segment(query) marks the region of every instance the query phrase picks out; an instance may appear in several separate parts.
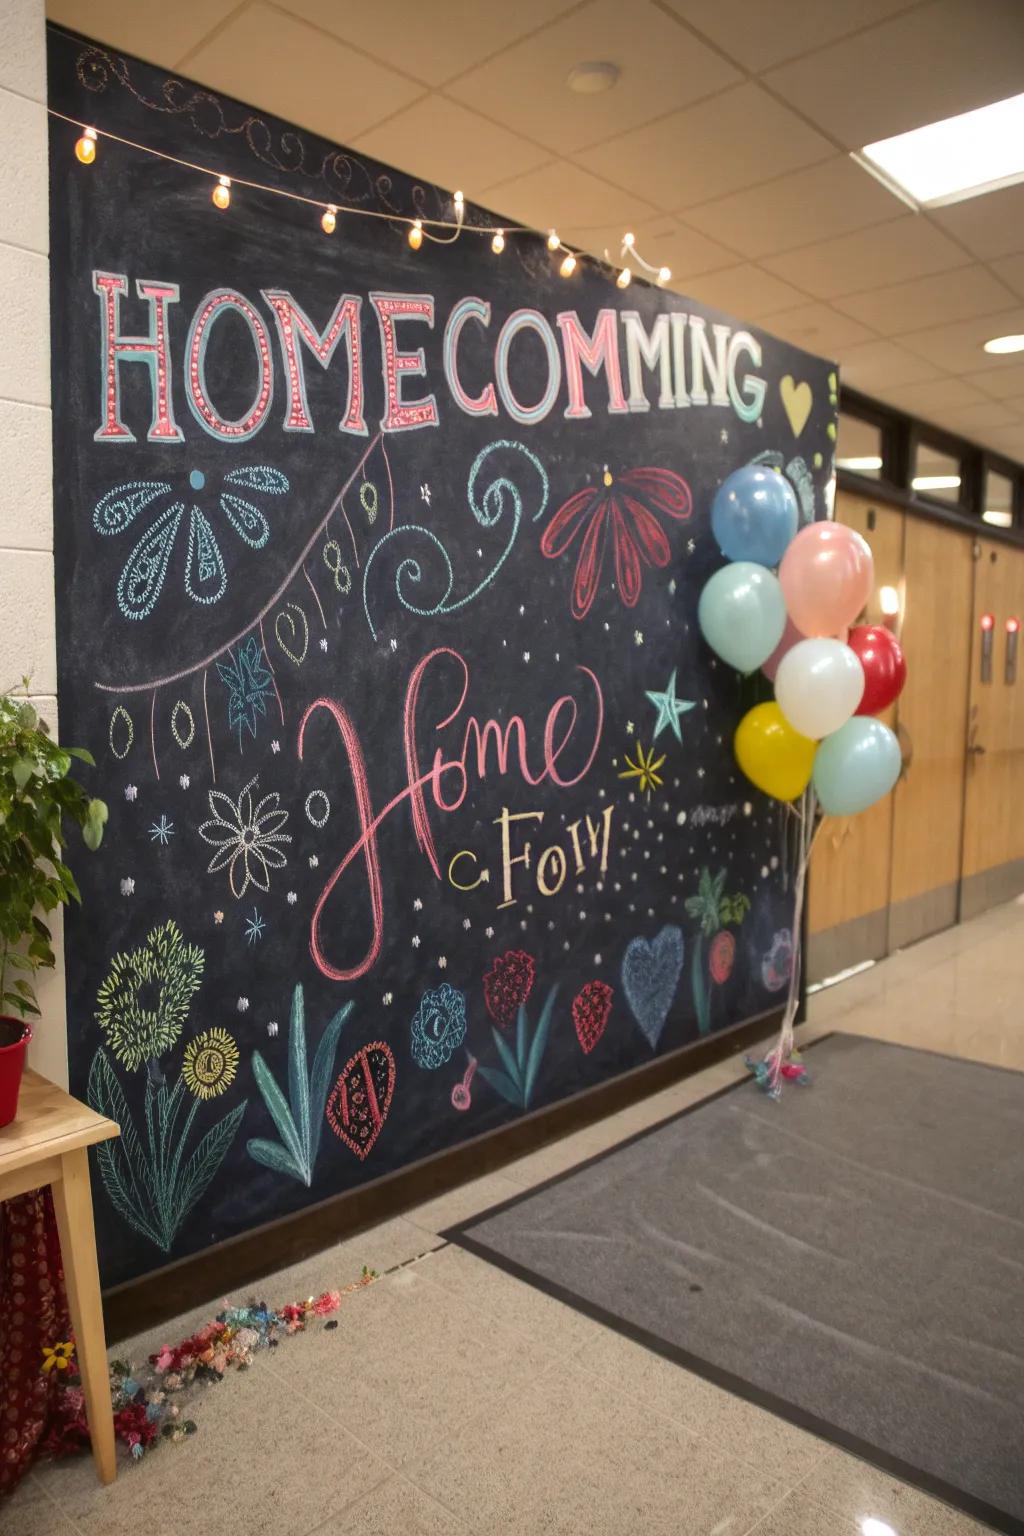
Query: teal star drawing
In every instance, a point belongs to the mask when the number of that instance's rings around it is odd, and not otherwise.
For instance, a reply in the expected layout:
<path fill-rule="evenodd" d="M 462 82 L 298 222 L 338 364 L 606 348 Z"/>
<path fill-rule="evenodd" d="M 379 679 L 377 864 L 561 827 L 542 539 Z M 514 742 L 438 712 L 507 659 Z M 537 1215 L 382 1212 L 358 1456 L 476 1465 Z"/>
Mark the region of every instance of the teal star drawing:
<path fill-rule="evenodd" d="M 168 845 L 170 837 L 174 835 L 174 824 L 169 820 L 165 813 L 158 821 L 153 823 L 148 831 L 152 842 L 158 842 L 164 846 Z"/>
<path fill-rule="evenodd" d="M 247 943 L 251 945 L 259 941 L 262 937 L 267 925 L 254 906 L 252 917 L 245 920 L 245 935 Z"/>
<path fill-rule="evenodd" d="M 646 697 L 658 712 L 652 739 L 656 740 L 665 727 L 670 728 L 678 741 L 682 741 L 679 718 L 683 714 L 695 707 L 695 701 L 687 701 L 676 699 L 676 670 L 674 670 L 664 692 L 646 691 Z"/>

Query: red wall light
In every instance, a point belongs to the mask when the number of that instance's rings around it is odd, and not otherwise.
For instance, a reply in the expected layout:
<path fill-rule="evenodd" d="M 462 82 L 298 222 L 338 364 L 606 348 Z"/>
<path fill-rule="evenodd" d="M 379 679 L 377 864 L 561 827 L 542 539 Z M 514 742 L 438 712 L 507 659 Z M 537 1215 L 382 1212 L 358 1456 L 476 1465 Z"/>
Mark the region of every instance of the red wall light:
<path fill-rule="evenodd" d="M 1020 619 L 1014 616 L 1007 619 L 1005 627 L 1008 634 L 1015 634 L 1019 632 L 1020 628 Z"/>
<path fill-rule="evenodd" d="M 991 612 L 987 612 L 981 615 L 980 625 L 982 632 L 990 632 L 994 627 L 994 616 Z"/>

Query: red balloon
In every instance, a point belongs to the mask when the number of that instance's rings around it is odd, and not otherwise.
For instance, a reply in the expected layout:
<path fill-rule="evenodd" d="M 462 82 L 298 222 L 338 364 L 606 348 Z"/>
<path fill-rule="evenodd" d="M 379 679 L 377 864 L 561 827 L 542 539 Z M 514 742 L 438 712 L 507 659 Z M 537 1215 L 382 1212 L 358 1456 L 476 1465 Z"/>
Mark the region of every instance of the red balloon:
<path fill-rule="evenodd" d="M 867 716 L 877 715 L 889 706 L 900 694 L 906 681 L 907 670 L 905 657 L 901 647 L 887 628 L 877 625 L 861 625 L 850 628 L 847 643 L 860 660 L 864 672 L 865 682 L 864 693 L 855 714 Z"/>

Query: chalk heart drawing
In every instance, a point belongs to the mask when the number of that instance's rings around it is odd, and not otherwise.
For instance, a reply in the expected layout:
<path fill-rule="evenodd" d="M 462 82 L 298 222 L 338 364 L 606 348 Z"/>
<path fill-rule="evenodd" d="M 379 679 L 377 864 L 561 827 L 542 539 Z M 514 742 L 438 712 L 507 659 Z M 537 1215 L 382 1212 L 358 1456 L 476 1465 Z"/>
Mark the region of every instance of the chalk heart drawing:
<path fill-rule="evenodd" d="M 622 966 L 623 988 L 632 1013 L 652 1048 L 656 1049 L 677 988 L 683 965 L 684 947 L 682 931 L 678 927 L 666 925 L 652 943 L 641 937 L 634 938 L 627 947 Z"/>
<path fill-rule="evenodd" d="M 387 1117 L 393 1095 L 396 1073 L 394 1055 L 385 1042 L 373 1042 L 360 1049 L 346 1064 L 331 1093 L 326 1106 L 327 1120 L 335 1134 L 362 1160 L 366 1158 L 376 1141 Z"/>
<path fill-rule="evenodd" d="M 806 382 L 796 383 L 791 375 L 786 375 L 781 379 L 779 387 L 783 406 L 795 437 L 799 437 L 805 426 L 813 407 L 813 395 L 810 385 Z"/>

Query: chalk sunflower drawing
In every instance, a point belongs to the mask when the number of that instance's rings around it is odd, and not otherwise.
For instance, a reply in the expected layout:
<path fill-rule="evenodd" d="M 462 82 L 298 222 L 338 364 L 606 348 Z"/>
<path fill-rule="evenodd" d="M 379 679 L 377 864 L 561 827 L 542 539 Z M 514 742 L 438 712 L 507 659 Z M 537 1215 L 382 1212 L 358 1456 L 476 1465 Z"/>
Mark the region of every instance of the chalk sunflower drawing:
<path fill-rule="evenodd" d="M 238 1047 L 233 1037 L 225 1029 L 214 1027 L 201 1032 L 186 1044 L 182 1065 L 182 1076 L 186 1087 L 196 1098 L 207 1100 L 220 1096 L 229 1088 L 236 1075 L 239 1059 Z"/>
<path fill-rule="evenodd" d="M 273 792 L 256 801 L 254 796 L 259 776 L 255 776 L 244 785 L 236 801 L 220 790 L 207 791 L 212 817 L 198 828 L 201 839 L 217 849 L 207 867 L 207 873 L 215 873 L 227 866 L 232 894 L 239 900 L 251 885 L 265 893 L 269 891 L 270 870 L 284 868 L 288 862 L 282 847 L 293 840 L 283 830 L 288 818 L 288 811 L 280 808 L 280 793 Z"/>
<path fill-rule="evenodd" d="M 227 663 L 217 662 L 217 672 L 228 690 L 228 721 L 230 729 L 237 731 L 240 749 L 244 729 L 255 739 L 259 719 L 267 714 L 266 699 L 273 691 L 273 677 L 265 663 L 266 658 L 262 647 L 253 635 L 234 652 L 229 651 Z M 279 744 L 274 742 L 271 749 L 279 751 Z"/>
<path fill-rule="evenodd" d="M 173 919 L 152 929 L 141 947 L 115 955 L 97 996 L 96 1019 L 114 1056 L 130 1070 L 136 1070 L 144 1061 L 156 1058 L 177 1043 L 192 999 L 201 982 L 204 965 L 203 950 L 186 942 Z"/>
<path fill-rule="evenodd" d="M 122 482 L 105 493 L 94 508 L 93 525 L 98 533 L 109 538 L 123 533 L 145 514 L 153 518 L 127 556 L 116 586 L 116 604 L 128 620 L 144 620 L 151 614 L 163 590 L 180 530 L 187 520 L 188 528 L 183 590 L 192 601 L 205 606 L 221 600 L 228 586 L 227 570 L 212 520 L 198 504 L 198 492 L 209 491 L 205 472 L 195 467 L 189 474 L 187 495 L 180 499 L 172 482 L 152 480 Z M 238 493 L 239 489 L 266 496 L 281 496 L 291 488 L 287 477 L 273 467 L 252 465 L 235 468 L 223 474 L 221 487 L 211 493 L 217 508 L 233 532 L 252 550 L 263 550 L 271 536 L 270 525 L 262 509 Z"/>
<path fill-rule="evenodd" d="M 666 568 L 671 558 L 671 545 L 659 519 L 680 523 L 690 520 L 694 507 L 688 482 L 672 471 L 650 467 L 632 469 L 615 476 L 605 464 L 598 483 L 585 486 L 564 502 L 547 525 L 540 541 L 541 553 L 550 560 L 560 557 L 579 541 L 570 609 L 577 620 L 583 619 L 591 608 L 600 585 L 609 532 L 613 544 L 617 589 L 621 600 L 629 609 L 635 606 L 642 590 L 643 566 Z"/>
<path fill-rule="evenodd" d="M 666 759 L 664 754 L 655 759 L 653 745 L 645 752 L 641 742 L 636 743 L 636 761 L 624 754 L 628 768 L 618 774 L 621 779 L 636 779 L 639 791 L 649 797 L 653 789 L 661 787 L 664 782 L 659 773 Z"/>

